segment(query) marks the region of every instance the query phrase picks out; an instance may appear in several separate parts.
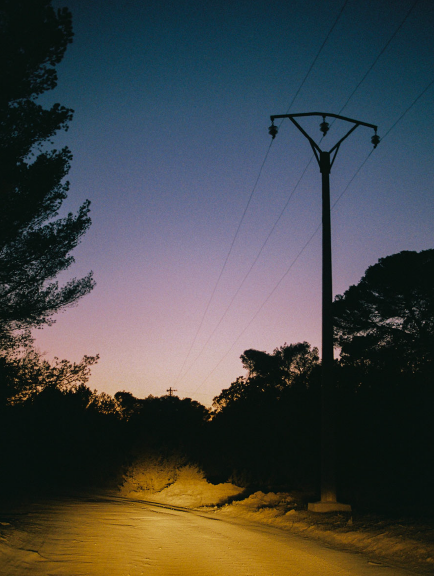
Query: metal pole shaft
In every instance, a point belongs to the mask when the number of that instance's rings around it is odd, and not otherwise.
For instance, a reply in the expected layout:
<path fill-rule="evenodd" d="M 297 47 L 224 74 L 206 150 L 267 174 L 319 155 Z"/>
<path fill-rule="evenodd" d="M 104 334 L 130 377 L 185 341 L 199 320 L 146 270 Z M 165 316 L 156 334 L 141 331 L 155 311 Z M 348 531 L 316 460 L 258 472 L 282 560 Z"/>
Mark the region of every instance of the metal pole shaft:
<path fill-rule="evenodd" d="M 321 411 L 321 502 L 336 502 L 335 457 L 334 410 L 333 394 L 334 390 L 333 371 L 333 327 L 332 304 L 332 271 L 331 238 L 330 195 L 330 153 L 321 151 L 320 156 L 320 168 L 322 176 L 322 239 L 323 243 L 322 266 L 322 356 Z"/>

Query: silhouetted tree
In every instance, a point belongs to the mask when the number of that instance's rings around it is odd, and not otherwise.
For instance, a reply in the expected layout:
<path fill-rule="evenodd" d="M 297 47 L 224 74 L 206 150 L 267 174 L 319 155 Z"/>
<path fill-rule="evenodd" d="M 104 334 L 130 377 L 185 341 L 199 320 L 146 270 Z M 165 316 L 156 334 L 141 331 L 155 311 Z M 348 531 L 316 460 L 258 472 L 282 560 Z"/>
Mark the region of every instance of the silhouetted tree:
<path fill-rule="evenodd" d="M 285 484 L 299 487 L 303 483 L 314 484 L 316 471 L 319 404 L 319 364 L 318 351 L 305 342 L 283 346 L 274 350 L 272 354 L 251 349 L 244 352 L 241 359 L 247 375 L 239 378 L 214 399 L 215 414 L 210 424 L 210 434 L 213 453 L 217 454 L 225 475 L 231 475 L 236 482 L 253 485 Z M 206 466 L 207 470 L 218 479 L 218 471 L 210 458 Z"/>
<path fill-rule="evenodd" d="M 120 413 L 122 418 L 127 421 L 135 415 L 140 414 L 142 409 L 143 405 L 142 401 L 134 397 L 132 393 L 125 391 L 120 391 L 114 394 L 114 398 L 118 404 Z"/>
<path fill-rule="evenodd" d="M 57 81 L 56 65 L 62 60 L 67 46 L 72 40 L 71 13 L 65 8 L 54 11 L 50 0 L 2 0 L 0 4 L 0 277 L 0 350 L 29 341 L 31 328 L 51 323 L 54 314 L 64 307 L 72 304 L 91 290 L 94 284 L 91 273 L 84 278 L 71 280 L 61 288 L 55 280 L 57 275 L 69 267 L 74 260 L 70 253 L 90 225 L 88 200 L 83 204 L 75 215 L 71 213 L 63 218 L 56 218 L 70 185 L 63 181 L 69 170 L 72 156 L 68 149 L 47 151 L 47 146 L 52 136 L 62 129 L 67 130 L 73 111 L 57 103 L 45 110 L 36 99 L 46 91 L 55 88 Z"/>
<path fill-rule="evenodd" d="M 56 357 L 52 364 L 41 357 L 39 353 L 31 349 L 26 354 L 0 359 L 0 396 L 2 404 L 7 403 L 14 404 L 22 402 L 39 394 L 46 389 L 56 389 L 60 391 L 75 390 L 86 384 L 90 376 L 90 367 L 98 361 L 99 356 L 84 356 L 81 362 L 73 363 L 67 360 L 60 360 Z"/>
<path fill-rule="evenodd" d="M 360 282 L 334 301 L 335 336 L 337 344 L 341 347 L 340 365 L 336 373 L 338 384 L 338 399 L 337 425 L 342 463 L 339 477 L 346 487 L 349 500 L 359 499 L 371 503 L 381 500 L 385 502 L 407 498 L 410 492 L 413 503 L 419 498 L 429 501 L 434 472 L 428 447 L 434 442 L 434 427 L 432 418 L 434 365 L 434 249 L 419 252 L 405 251 L 381 259 L 374 265 L 369 267 Z"/>
<path fill-rule="evenodd" d="M 139 399 L 127 392 L 119 392 L 115 394 L 116 401 L 120 404 L 122 417 L 127 420 L 127 427 L 131 440 L 131 445 L 139 452 L 147 448 L 169 450 L 183 450 L 188 452 L 195 448 L 195 444 L 201 440 L 204 426 L 209 418 L 209 411 L 201 404 L 188 398 L 181 399 L 176 396 L 169 396 L 155 397 L 151 395 L 143 399 Z"/>
<path fill-rule="evenodd" d="M 109 482 L 115 483 L 125 461 L 127 442 L 117 401 L 107 394 L 91 390 L 86 384 L 90 376 L 90 367 L 97 361 L 97 357 L 85 357 L 78 363 L 55 359 L 53 363 L 44 360 L 33 351 L 13 362 L 0 357 L 0 376 L 3 401 L 0 405 L 0 451 L 2 462 L 2 475 L 0 483 L 7 490 L 34 490 L 73 487 L 77 488 L 97 484 L 101 486 Z"/>
<path fill-rule="evenodd" d="M 433 362 L 434 356 L 434 249 L 419 252 L 405 251 L 380 259 L 377 264 L 369 267 L 359 283 L 351 287 L 341 296 L 336 297 L 333 306 L 336 342 L 341 348 L 341 359 L 343 364 L 357 365 L 368 370 L 372 367 L 385 367 L 408 371 L 418 371 L 420 367 Z"/>
<path fill-rule="evenodd" d="M 213 401 L 215 410 L 219 411 L 236 402 L 248 399 L 253 396 L 257 399 L 257 395 L 268 391 L 275 398 L 279 397 L 284 389 L 296 385 L 308 386 L 311 373 L 319 363 L 318 348 L 311 348 L 310 344 L 306 342 L 292 344 L 286 344 L 274 350 L 272 354 L 252 349 L 246 350 L 241 356 L 243 367 L 248 371 L 247 376 L 238 378 L 228 389 L 224 389 Z"/>

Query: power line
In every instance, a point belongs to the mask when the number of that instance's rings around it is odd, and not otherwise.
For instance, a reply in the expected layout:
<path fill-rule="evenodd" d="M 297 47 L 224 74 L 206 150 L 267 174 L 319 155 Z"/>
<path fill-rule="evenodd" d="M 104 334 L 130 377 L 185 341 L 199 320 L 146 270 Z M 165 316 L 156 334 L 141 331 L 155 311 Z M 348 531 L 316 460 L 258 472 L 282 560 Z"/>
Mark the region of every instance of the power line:
<path fill-rule="evenodd" d="M 429 89 L 434 83 L 434 79 L 433 79 L 412 103 L 403 113 L 398 119 L 384 135 L 382 138 L 382 141 L 387 136 L 404 117 L 418 101 Z"/>
<path fill-rule="evenodd" d="M 304 245 L 295 258 L 291 263 L 289 267 L 279 280 L 267 297 L 263 302 L 249 322 L 238 336 L 231 346 L 225 354 L 213 369 L 202 382 L 197 388 L 194 393 L 202 386 L 215 371 L 218 367 L 229 354 L 234 346 L 254 321 L 275 292 L 301 256 L 321 227 L 321 223 L 315 231 Z"/>
<path fill-rule="evenodd" d="M 181 375 L 202 327 L 206 316 L 230 256 L 237 238 L 246 214 L 257 186 L 272 145 L 272 140 L 266 153 L 251 193 L 239 223 L 225 260 L 210 297 L 199 325 L 186 356 L 175 380 L 175 384 L 186 375 L 199 356 L 200 356 L 211 338 L 219 326 L 248 275 L 255 264 L 273 231 L 281 217 L 297 187 L 300 181 L 296 185 L 278 219 L 272 229 L 247 275 L 238 289 L 227 309 L 196 359 L 192 363 L 181 379 Z M 288 112 L 290 110 L 312 70 L 323 49 L 341 16 L 349 0 L 345 1 L 340 11 L 323 42 L 306 74 L 288 107 Z M 308 167 L 307 165 L 302 175 L 303 176 Z"/>
<path fill-rule="evenodd" d="M 313 154 L 292 191 L 271 230 L 262 245 L 258 253 L 231 300 L 217 324 L 194 360 L 182 377 L 182 379 L 185 377 L 196 362 L 200 357 L 224 319 L 243 286 L 259 259 L 268 241 L 275 229 L 300 183 L 304 176 L 314 157 Z"/>
<path fill-rule="evenodd" d="M 208 339 L 198 356 L 199 357 L 218 328 L 251 272 L 254 267 L 273 232 L 281 218 L 314 157 L 312 156 L 305 168 L 300 178 L 297 182 L 286 203 L 260 249 L 256 257 L 229 304 L 220 320 Z M 355 88 L 338 114 L 342 112 L 358 89 L 372 70 L 380 58 L 404 24 L 419 1 L 415 0 L 403 19 L 384 46 L 374 61 Z M 288 109 L 288 113 L 312 69 L 326 43 L 333 30 L 341 16 L 346 6 L 347 2 L 345 2 L 342 8 L 319 50 L 314 60 L 293 99 Z M 348 185 L 349 186 L 371 154 L 370 153 L 351 179 Z M 333 206 L 338 202 L 340 198 L 345 192 L 347 188 L 342 193 Z"/>
<path fill-rule="evenodd" d="M 318 51 L 312 63 L 293 98 L 288 108 L 286 113 L 288 114 L 300 92 L 311 72 L 322 51 L 334 29 L 342 15 L 349 0 L 345 0 L 345 1 L 339 13 L 329 31 L 326 37 Z"/>
<path fill-rule="evenodd" d="M 199 353 L 193 362 L 183 376 L 183 379 L 201 355 L 223 320 L 234 301 L 258 260 L 270 237 L 274 231 L 303 177 L 314 156 L 312 155 L 295 187 L 291 193 L 285 205 L 261 247 L 259 252 L 235 293 L 225 311 L 214 329 Z M 419 1 L 415 0 L 403 19 L 381 50 L 376 58 L 350 95 L 347 100 L 338 113 L 339 114 L 343 111 L 385 51 L 404 24 Z M 313 68 L 330 36 L 339 20 L 349 0 L 346 0 L 315 57 L 291 102 L 286 113 L 290 110 Z M 355 178 L 364 163 L 363 163 L 355 174 L 353 178 Z M 364 160 L 366 162 L 369 156 Z"/>
<path fill-rule="evenodd" d="M 434 79 L 432 79 L 426 87 L 419 94 L 413 101 L 405 110 L 394 123 L 381 138 L 381 141 L 383 141 L 397 125 L 423 96 L 429 89 L 434 83 Z M 362 163 L 344 189 L 333 204 L 331 209 L 333 209 L 340 200 L 347 190 L 364 165 L 368 160 L 374 150 L 371 150 L 370 152 Z"/>
<path fill-rule="evenodd" d="M 419 0 L 415 0 L 402 21 L 386 43 L 370 67 L 357 85 L 352 92 L 347 100 L 338 113 L 339 115 L 344 110 L 356 92 L 369 74 L 392 41 L 407 20 L 411 13 L 415 7 Z"/>
<path fill-rule="evenodd" d="M 254 193 L 256 189 L 261 175 L 272 145 L 272 141 L 271 141 L 266 153 L 255 182 L 237 228 L 228 252 L 208 302 L 202 317 L 198 328 L 192 341 L 188 352 L 181 367 L 175 380 L 175 384 L 181 379 L 181 375 L 202 327 L 206 316 L 219 284 L 237 238 Z"/>
<path fill-rule="evenodd" d="M 193 393 L 197 392 L 217 369 L 224 360 L 230 353 L 235 345 L 261 312 L 264 307 L 289 273 L 321 228 L 322 224 L 320 223 L 299 252 L 283 275 L 281 277 L 253 316 L 245 327 L 240 333 L 225 354 L 206 377 L 199 385 Z M 391 127 L 386 132 L 382 139 L 383 141 L 427 91 L 434 83 L 434 78 L 414 100 L 410 106 L 405 110 Z M 350 186 L 370 157 L 374 150 L 371 150 L 354 174 L 342 192 L 332 206 L 330 210 L 333 210 Z"/>

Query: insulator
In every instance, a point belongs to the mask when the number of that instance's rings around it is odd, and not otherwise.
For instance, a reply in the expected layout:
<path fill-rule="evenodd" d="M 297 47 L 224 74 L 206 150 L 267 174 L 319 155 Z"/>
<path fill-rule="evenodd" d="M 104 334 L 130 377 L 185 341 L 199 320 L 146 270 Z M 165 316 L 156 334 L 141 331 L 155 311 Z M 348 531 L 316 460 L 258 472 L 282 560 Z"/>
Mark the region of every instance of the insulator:
<path fill-rule="evenodd" d="M 278 128 L 272 122 L 272 124 L 269 128 L 269 133 L 272 137 L 272 139 L 274 139 L 278 132 Z"/>
<path fill-rule="evenodd" d="M 374 147 L 374 149 L 376 148 L 380 141 L 380 137 L 376 134 L 374 134 L 371 139 L 371 141 Z"/>
<path fill-rule="evenodd" d="M 328 122 L 327 123 L 324 116 L 324 119 L 322 123 L 320 125 L 320 129 L 324 136 L 326 135 L 328 131 L 330 126 Z"/>

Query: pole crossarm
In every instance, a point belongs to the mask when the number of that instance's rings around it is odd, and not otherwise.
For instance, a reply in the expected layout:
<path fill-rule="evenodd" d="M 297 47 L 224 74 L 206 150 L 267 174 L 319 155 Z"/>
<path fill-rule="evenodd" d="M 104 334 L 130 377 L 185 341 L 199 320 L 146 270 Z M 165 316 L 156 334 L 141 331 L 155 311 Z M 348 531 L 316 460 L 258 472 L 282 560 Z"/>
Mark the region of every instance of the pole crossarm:
<path fill-rule="evenodd" d="M 337 153 L 342 142 L 359 126 L 363 126 L 374 129 L 375 133 L 371 140 L 375 148 L 380 140 L 377 134 L 377 126 L 372 124 L 331 113 L 315 112 L 309 112 L 307 113 L 284 114 L 278 115 L 271 115 L 270 117 L 272 124 L 269 131 L 273 138 L 274 138 L 277 133 L 278 129 L 274 124 L 274 119 L 279 119 L 288 118 L 308 140 L 311 146 L 317 161 L 322 171 L 322 164 L 320 159 L 323 152 L 319 146 L 307 132 L 302 127 L 295 118 L 315 116 L 321 116 L 323 119 L 323 124 L 321 124 L 321 129 L 325 137 L 330 125 L 325 121 L 326 117 L 331 117 L 352 123 L 353 125 L 345 135 L 328 151 L 328 155 L 334 152 L 334 154 L 328 167 L 329 171 L 330 170 L 335 160 Z"/>
<path fill-rule="evenodd" d="M 331 117 L 339 119 L 368 127 L 373 129 L 377 132 L 378 126 L 368 123 L 331 113 L 317 112 L 310 112 L 306 113 L 300 113 L 290 114 L 274 115 L 270 116 L 270 120 L 274 121 L 274 119 L 287 118 L 301 117 L 312 116 Z"/>

